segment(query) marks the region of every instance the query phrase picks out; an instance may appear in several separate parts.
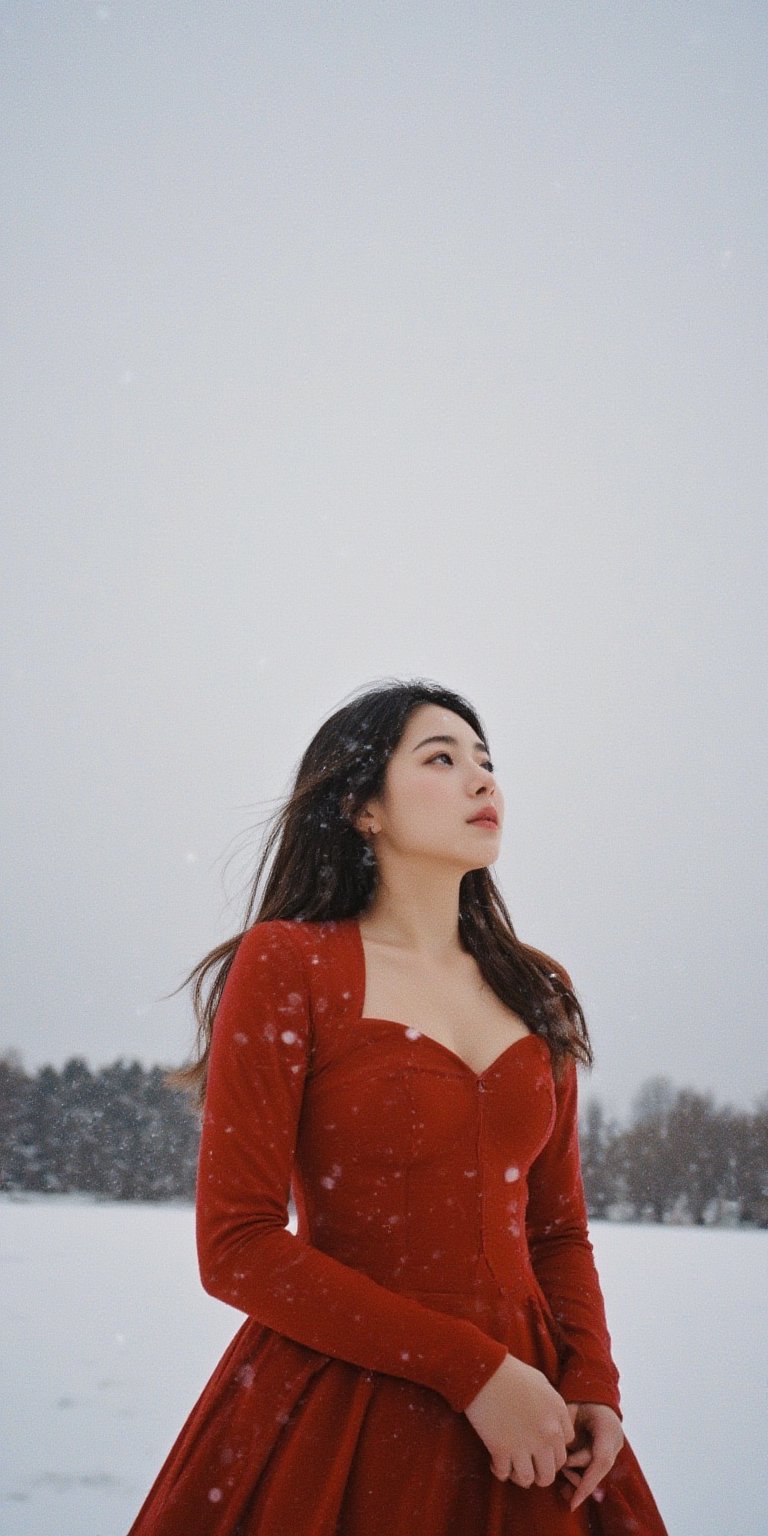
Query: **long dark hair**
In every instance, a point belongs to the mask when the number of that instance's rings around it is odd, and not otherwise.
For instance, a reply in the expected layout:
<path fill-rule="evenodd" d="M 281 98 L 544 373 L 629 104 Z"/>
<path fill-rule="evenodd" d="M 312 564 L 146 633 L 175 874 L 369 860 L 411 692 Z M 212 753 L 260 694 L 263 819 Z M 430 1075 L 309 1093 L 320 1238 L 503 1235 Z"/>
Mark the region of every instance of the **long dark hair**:
<path fill-rule="evenodd" d="M 191 1091 L 201 1106 L 204 1100 L 208 1057 L 215 1015 L 232 961 L 244 933 L 256 922 L 277 919 L 313 921 L 342 920 L 363 913 L 374 896 L 378 877 L 374 851 L 352 821 L 368 799 L 377 797 L 383 789 L 387 765 L 414 708 L 431 702 L 461 715 L 487 747 L 487 737 L 477 713 L 461 695 L 423 678 L 384 681 L 343 703 L 319 728 L 302 757 L 288 798 L 275 814 L 253 880 L 242 930 L 207 953 L 175 991 L 195 980 L 193 1000 L 197 1026 L 194 1061 L 170 1075 L 170 1081 Z M 560 1079 L 568 1055 L 592 1067 L 593 1053 L 583 1012 L 564 966 L 518 939 L 509 913 L 489 867 L 467 871 L 459 885 L 460 940 L 496 994 L 549 1043 L 554 1077 Z M 258 886 L 274 849 L 274 854 L 256 912 Z M 215 973 L 207 997 L 203 998 L 203 983 L 209 972 Z"/>

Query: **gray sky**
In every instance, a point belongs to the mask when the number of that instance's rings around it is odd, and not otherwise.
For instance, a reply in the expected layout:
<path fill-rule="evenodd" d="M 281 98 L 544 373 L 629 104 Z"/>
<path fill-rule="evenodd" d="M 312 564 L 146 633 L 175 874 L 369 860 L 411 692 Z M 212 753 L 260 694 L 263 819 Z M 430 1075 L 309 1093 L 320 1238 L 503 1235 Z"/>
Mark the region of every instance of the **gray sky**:
<path fill-rule="evenodd" d="M 318 723 L 350 692 L 384 677 L 426 675 L 468 694 L 485 722 L 508 808 L 498 873 L 518 934 L 566 962 L 585 1008 L 598 1063 L 580 1085 L 622 1116 L 640 1082 L 656 1072 L 746 1106 L 765 1085 L 765 632 L 767 12 L 762 4 L 452 3 L 61 3 L 5 0 L 0 25 L 4 399 L 5 792 L 4 1045 L 19 1048 L 28 1067 L 84 1053 L 95 1066 L 122 1056 L 169 1063 L 185 1054 L 193 1033 L 189 995 L 159 1001 L 211 946 L 239 928 L 259 833 Z"/>

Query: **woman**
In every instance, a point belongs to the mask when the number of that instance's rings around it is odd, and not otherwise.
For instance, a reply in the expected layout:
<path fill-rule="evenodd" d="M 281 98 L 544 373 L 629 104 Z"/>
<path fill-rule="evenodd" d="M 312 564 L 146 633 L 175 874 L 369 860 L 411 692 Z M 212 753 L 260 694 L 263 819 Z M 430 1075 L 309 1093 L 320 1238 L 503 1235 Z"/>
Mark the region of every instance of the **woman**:
<path fill-rule="evenodd" d="M 577 1139 L 576 1062 L 593 1062 L 584 1016 L 565 969 L 518 938 L 489 868 L 500 852 L 505 806 L 478 716 L 461 697 L 428 681 L 378 685 L 337 710 L 315 734 L 259 863 L 244 931 L 212 951 L 196 969 L 199 1059 L 183 1074 L 204 1103 L 197 1192 L 197 1250 L 205 1289 L 247 1314 L 167 1458 L 128 1536 L 461 1536 L 666 1536 L 665 1526 L 623 1431 L 616 1370 L 587 1225 Z M 260 875 L 277 842 L 257 920 L 250 922 Z M 201 980 L 218 966 L 206 1006 L 201 1006 Z M 291 1190 L 298 1219 L 296 1235 L 286 1228 Z"/>

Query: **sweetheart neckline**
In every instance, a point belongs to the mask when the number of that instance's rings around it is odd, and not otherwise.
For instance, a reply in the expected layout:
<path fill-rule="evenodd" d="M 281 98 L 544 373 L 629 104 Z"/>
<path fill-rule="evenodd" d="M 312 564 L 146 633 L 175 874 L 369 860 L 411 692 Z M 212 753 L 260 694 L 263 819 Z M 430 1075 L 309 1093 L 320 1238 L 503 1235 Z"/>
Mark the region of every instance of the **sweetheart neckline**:
<path fill-rule="evenodd" d="M 480 1082 L 494 1070 L 514 1048 L 530 1040 L 541 1042 L 543 1038 L 532 1031 L 510 1042 L 482 1072 L 478 1073 L 456 1052 L 439 1040 L 414 1026 L 393 1019 L 361 1015 L 358 1023 L 378 1023 L 389 1024 L 407 1034 L 412 1041 L 423 1040 L 449 1055 L 451 1059 L 466 1071 L 476 1082 Z"/>
<path fill-rule="evenodd" d="M 435 1037 L 411 1025 L 392 1019 L 373 1016 L 365 1016 L 360 1013 L 359 1023 L 387 1023 L 404 1032 L 413 1031 L 411 1038 L 426 1041 L 446 1054 L 478 1083 L 495 1070 L 513 1049 L 528 1040 L 542 1041 L 542 1037 L 532 1030 L 510 1042 L 481 1073 L 476 1072 L 463 1057 Z M 367 977 L 364 946 L 359 923 L 356 917 L 349 919 L 356 943 L 360 989 L 359 1005 L 364 1006 Z"/>

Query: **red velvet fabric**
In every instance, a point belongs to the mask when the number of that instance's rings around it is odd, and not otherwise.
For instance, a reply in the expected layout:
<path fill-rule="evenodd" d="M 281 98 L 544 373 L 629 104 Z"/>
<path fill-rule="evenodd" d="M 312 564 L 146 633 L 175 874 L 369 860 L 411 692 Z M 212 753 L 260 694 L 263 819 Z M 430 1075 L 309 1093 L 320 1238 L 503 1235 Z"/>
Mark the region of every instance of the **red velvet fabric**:
<path fill-rule="evenodd" d="M 575 1064 L 555 1086 L 547 1043 L 534 1034 L 515 1041 L 480 1075 L 442 1044 L 403 1023 L 362 1017 L 365 989 L 364 951 L 356 919 L 319 924 L 276 920 L 254 924 L 239 944 L 220 1001 L 213 1033 L 198 1175 L 196 1236 L 204 1288 L 247 1315 L 186 1422 L 128 1534 L 132 1536 L 411 1536 L 599 1536 L 667 1536 L 661 1517 L 628 1440 L 595 1496 L 572 1513 L 554 1486 L 525 1489 L 493 1477 L 488 1453 L 463 1411 L 509 1351 L 542 1370 L 567 1400 L 608 1403 L 621 1415 L 618 1380 L 588 1228 L 579 1160 Z M 286 1228 L 291 1189 L 299 1222 L 295 1235 Z"/>

